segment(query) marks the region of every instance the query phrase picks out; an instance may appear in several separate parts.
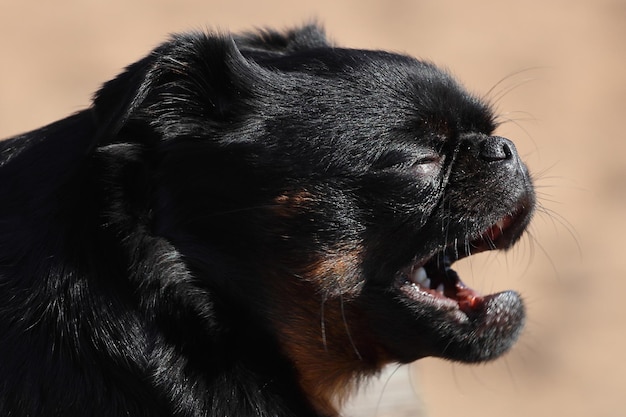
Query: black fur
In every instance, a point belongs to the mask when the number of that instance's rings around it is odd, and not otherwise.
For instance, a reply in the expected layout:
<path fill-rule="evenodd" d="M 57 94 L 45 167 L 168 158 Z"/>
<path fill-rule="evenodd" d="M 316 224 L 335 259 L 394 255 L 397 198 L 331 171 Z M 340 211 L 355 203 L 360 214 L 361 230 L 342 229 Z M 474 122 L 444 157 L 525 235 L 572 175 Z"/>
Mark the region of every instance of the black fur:
<path fill-rule="evenodd" d="M 322 31 L 312 26 L 284 33 L 271 32 L 234 36 L 194 33 L 176 36 L 103 86 L 88 109 L 43 128 L 0 142 L 0 416 L 305 416 L 334 415 L 349 386 L 392 361 L 407 362 L 429 355 L 471 362 L 495 358 L 512 346 L 523 324 L 524 312 L 519 296 L 512 292 L 482 296 L 464 287 L 447 264 L 477 251 L 507 248 L 518 239 L 530 219 L 534 203 L 533 187 L 511 141 L 491 135 L 496 125 L 489 107 L 431 64 L 387 52 L 341 49 L 328 44 Z M 445 297 L 415 281 L 422 266 L 434 286 L 444 285 Z"/>

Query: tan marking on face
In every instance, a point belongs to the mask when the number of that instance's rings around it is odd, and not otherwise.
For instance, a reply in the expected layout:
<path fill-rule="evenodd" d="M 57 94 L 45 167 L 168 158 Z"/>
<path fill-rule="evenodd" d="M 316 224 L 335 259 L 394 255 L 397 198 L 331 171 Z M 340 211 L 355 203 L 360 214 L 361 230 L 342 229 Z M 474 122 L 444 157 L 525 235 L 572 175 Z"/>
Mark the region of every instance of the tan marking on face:
<path fill-rule="evenodd" d="M 274 199 L 275 206 L 272 208 L 275 214 L 280 217 L 292 217 L 304 212 L 310 204 L 314 202 L 314 195 L 304 190 L 299 190 L 301 191 L 285 193 L 280 195 Z"/>
<path fill-rule="evenodd" d="M 309 265 L 303 265 L 297 276 L 273 275 L 274 298 L 272 306 L 272 321 L 278 334 L 279 342 L 287 355 L 293 362 L 298 373 L 301 387 L 313 405 L 321 414 L 331 416 L 337 415 L 337 409 L 355 390 L 360 380 L 379 371 L 388 361 L 373 339 L 364 315 L 358 309 L 355 302 L 362 285 L 359 274 L 360 249 L 336 251 Z"/>

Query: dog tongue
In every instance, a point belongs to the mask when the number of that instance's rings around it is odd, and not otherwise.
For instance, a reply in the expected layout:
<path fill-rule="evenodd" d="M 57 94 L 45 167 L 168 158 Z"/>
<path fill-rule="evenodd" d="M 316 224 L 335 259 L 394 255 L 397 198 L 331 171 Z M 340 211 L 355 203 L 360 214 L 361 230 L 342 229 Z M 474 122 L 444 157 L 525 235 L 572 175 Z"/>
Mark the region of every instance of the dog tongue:
<path fill-rule="evenodd" d="M 454 281 L 454 290 L 448 294 L 445 294 L 450 298 L 456 300 L 461 310 L 467 314 L 469 314 L 480 309 L 484 303 L 484 300 L 482 295 L 470 287 L 465 285 L 456 272 L 450 268 L 450 259 L 445 259 L 445 266 L 446 276 L 450 279 Z"/>
<path fill-rule="evenodd" d="M 449 257 L 444 255 L 438 259 L 426 265 L 424 271 L 424 277 L 431 277 L 428 280 L 431 289 L 429 292 L 439 297 L 444 297 L 456 301 L 460 309 L 467 314 L 480 309 L 484 303 L 483 296 L 471 288 L 465 285 L 456 272 L 451 267 L 452 262 Z M 434 291 L 434 288 L 442 288 L 438 291 Z M 424 284 L 423 279 L 420 283 L 418 278 L 417 280 L 420 284 Z"/>
<path fill-rule="evenodd" d="M 460 309 L 468 315 L 476 311 L 481 309 L 484 304 L 484 300 L 483 296 L 469 287 L 465 286 L 460 279 L 457 283 L 457 288 L 456 299 Z"/>

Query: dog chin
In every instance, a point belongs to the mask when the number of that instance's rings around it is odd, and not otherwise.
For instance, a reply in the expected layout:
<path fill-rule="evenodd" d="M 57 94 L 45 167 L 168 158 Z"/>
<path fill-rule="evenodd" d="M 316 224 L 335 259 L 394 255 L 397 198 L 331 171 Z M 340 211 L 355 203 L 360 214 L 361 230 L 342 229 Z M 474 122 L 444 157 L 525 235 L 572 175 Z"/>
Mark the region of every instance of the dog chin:
<path fill-rule="evenodd" d="M 511 141 L 493 135 L 497 122 L 488 106 L 430 63 L 388 52 L 342 49 L 328 43 L 321 29 L 311 26 L 283 33 L 271 31 L 231 36 L 195 33 L 176 35 L 101 88 L 89 109 L 0 144 L 0 415 L 209 415 L 339 416 L 333 402 L 366 377 L 374 375 L 386 364 L 433 356 L 467 362 L 487 361 L 507 351 L 519 336 L 525 317 L 523 301 L 514 291 L 483 295 L 468 287 L 453 269 L 455 262 L 486 250 L 506 250 L 520 238 L 532 216 L 534 197 L 529 177 Z"/>

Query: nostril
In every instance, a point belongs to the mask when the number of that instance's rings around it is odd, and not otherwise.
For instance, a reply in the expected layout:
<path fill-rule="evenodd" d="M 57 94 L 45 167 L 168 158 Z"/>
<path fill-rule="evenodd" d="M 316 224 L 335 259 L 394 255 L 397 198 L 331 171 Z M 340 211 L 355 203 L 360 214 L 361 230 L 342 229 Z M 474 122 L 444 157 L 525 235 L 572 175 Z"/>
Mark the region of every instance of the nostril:
<path fill-rule="evenodd" d="M 511 159 L 513 155 L 512 147 L 510 141 L 501 137 L 493 136 L 486 139 L 481 143 L 480 150 L 480 157 L 484 160 L 489 162 L 494 161 L 498 161 Z"/>

